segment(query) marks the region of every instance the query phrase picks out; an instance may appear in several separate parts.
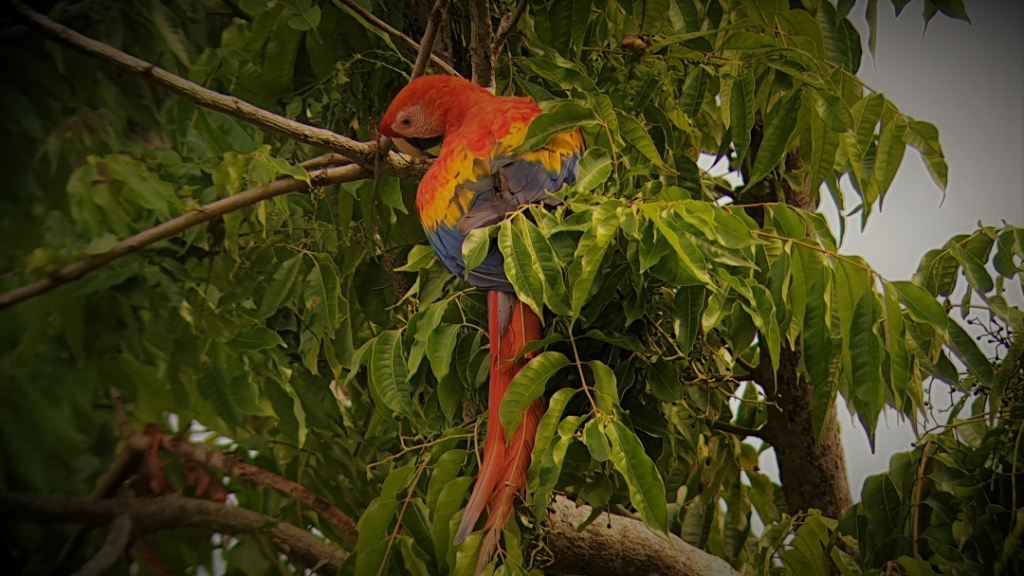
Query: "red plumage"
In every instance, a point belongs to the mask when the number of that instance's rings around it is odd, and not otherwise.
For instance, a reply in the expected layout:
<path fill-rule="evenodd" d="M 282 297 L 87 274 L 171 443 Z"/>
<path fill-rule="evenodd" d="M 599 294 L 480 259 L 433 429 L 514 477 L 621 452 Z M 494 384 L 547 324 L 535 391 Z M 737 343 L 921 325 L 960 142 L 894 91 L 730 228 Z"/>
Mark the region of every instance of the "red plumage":
<path fill-rule="evenodd" d="M 491 348 L 488 427 L 481 469 L 455 538 L 459 545 L 473 528 L 486 507 L 489 513 L 477 567 L 478 575 L 490 561 L 501 534 L 512 514 L 515 497 L 524 490 L 537 428 L 543 409 L 543 399 L 534 401 L 507 443 L 499 415 L 501 401 L 512 380 L 533 354 L 512 362 L 529 342 L 541 338 L 541 317 L 516 297 L 504 272 L 502 255 L 493 245 L 483 263 L 467 273 L 460 249 L 470 229 L 493 224 L 523 204 L 558 201 L 549 195 L 576 178 L 576 163 L 584 146 L 579 131 L 555 137 L 539 150 L 523 154 L 512 152 L 523 140 L 529 123 L 542 111 L 530 98 L 497 96 L 465 80 L 446 76 L 429 76 L 416 79 L 400 91 L 381 120 L 380 133 L 404 141 L 411 148 L 426 151 L 443 138 L 438 158 L 422 180 L 417 193 L 417 208 L 426 233 L 439 258 L 452 273 L 465 277 L 472 284 L 489 290 L 489 343 Z"/>

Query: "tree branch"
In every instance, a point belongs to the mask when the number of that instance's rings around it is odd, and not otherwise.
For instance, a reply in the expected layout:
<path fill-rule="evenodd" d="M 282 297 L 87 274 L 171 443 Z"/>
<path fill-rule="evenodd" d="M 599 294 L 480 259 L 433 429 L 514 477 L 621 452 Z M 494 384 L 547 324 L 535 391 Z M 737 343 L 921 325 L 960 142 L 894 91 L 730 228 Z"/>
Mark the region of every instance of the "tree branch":
<path fill-rule="evenodd" d="M 329 501 L 297 483 L 254 465 L 243 461 L 234 455 L 200 445 L 192 444 L 179 437 L 163 435 L 161 439 L 161 448 L 176 455 L 180 458 L 193 461 L 235 477 L 255 485 L 271 488 L 308 505 L 326 518 L 354 541 L 358 539 L 356 524 L 353 520 Z"/>
<path fill-rule="evenodd" d="M 508 37 L 515 28 L 519 20 L 525 12 L 526 8 L 528 4 L 528 0 L 521 0 L 514 11 L 502 17 L 492 42 L 491 49 L 492 62 L 496 61 L 498 55 L 502 49 Z"/>
<path fill-rule="evenodd" d="M 432 54 L 433 47 L 441 21 L 447 9 L 450 0 L 436 0 L 436 1 L 431 11 L 423 37 L 420 43 L 420 47 L 410 79 L 411 80 L 421 76 L 424 72 Z"/>
<path fill-rule="evenodd" d="M 131 516 L 124 514 L 115 517 L 111 523 L 107 538 L 103 546 L 74 576 L 99 576 L 106 572 L 122 555 L 128 543 L 132 528 Z"/>
<path fill-rule="evenodd" d="M 126 72 L 139 76 L 200 106 L 235 117 L 268 131 L 273 132 L 303 143 L 332 150 L 364 165 L 372 164 L 377 145 L 372 143 L 359 142 L 325 129 L 306 125 L 268 111 L 232 96 L 221 94 L 192 82 L 101 42 L 94 40 L 55 22 L 31 9 L 19 0 L 9 0 L 15 11 L 33 27 L 49 38 L 113 65 Z M 386 172 L 397 175 L 413 175 L 420 169 L 406 157 L 396 154 L 388 154 Z"/>
<path fill-rule="evenodd" d="M 158 242 L 172 237 L 192 227 L 209 221 L 228 213 L 286 193 L 307 191 L 313 188 L 357 180 L 367 177 L 367 172 L 356 164 L 310 172 L 312 186 L 303 181 L 290 178 L 280 180 L 227 197 L 179 216 L 121 241 L 109 251 L 73 263 L 53 272 L 46 278 L 0 295 L 0 310 L 47 292 L 77 279 L 118 259 Z"/>
<path fill-rule="evenodd" d="M 560 574 L 585 574 L 592 576 L 740 576 L 725 560 L 701 550 L 672 535 L 667 540 L 654 534 L 640 521 L 613 514 L 600 518 L 581 531 L 575 529 L 588 518 L 592 510 L 590 506 L 578 506 L 568 498 L 558 495 L 555 499 L 547 520 L 546 543 L 553 555 L 553 561 L 544 570 Z"/>
<path fill-rule="evenodd" d="M 333 0 L 337 3 L 341 4 L 361 18 L 365 20 L 370 24 L 394 38 L 418 54 L 420 50 L 420 44 L 374 15 L 370 12 L 352 0 Z M 430 63 L 446 74 L 458 77 L 462 76 L 446 62 L 431 51 L 430 56 Z"/>
<path fill-rule="evenodd" d="M 475 84 L 487 88 L 494 88 L 494 72 L 491 45 L 491 25 L 490 4 L 489 0 L 469 0 L 469 15 L 471 24 L 470 55 L 472 71 L 472 80 Z"/>
<path fill-rule="evenodd" d="M 348 554 L 299 527 L 252 511 L 204 500 L 175 496 L 127 500 L 121 499 L 109 499 L 94 502 L 82 499 L 15 494 L 0 495 L 0 515 L 7 521 L 18 519 L 45 523 L 70 522 L 93 526 L 109 525 L 116 517 L 126 516 L 131 522 L 131 539 L 164 530 L 179 529 L 196 529 L 227 534 L 264 534 L 275 542 L 281 551 L 299 564 L 323 574 L 336 575 Z"/>
<path fill-rule="evenodd" d="M 732 434 L 743 437 L 755 437 L 763 440 L 763 435 L 762 431 L 758 429 L 748 428 L 717 420 L 710 423 L 709 426 L 712 429 Z"/>

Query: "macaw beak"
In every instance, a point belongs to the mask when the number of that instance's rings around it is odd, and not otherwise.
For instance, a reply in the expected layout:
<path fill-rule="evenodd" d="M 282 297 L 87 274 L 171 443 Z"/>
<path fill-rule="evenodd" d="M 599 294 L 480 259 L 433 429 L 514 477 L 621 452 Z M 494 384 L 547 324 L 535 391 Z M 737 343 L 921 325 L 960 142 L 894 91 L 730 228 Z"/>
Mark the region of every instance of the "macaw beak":
<path fill-rule="evenodd" d="M 438 156 L 430 150 L 440 144 L 441 137 L 427 139 L 421 138 L 391 138 L 400 151 L 415 158 L 426 159 L 436 158 Z"/>

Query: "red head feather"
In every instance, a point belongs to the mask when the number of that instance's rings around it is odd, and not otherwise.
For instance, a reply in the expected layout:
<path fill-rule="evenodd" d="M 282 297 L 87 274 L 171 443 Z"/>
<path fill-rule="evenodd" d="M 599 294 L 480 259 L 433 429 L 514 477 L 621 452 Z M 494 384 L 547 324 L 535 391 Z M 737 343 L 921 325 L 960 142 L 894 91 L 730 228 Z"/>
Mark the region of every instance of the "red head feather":
<path fill-rule="evenodd" d="M 397 94 L 385 114 L 380 124 L 380 133 L 387 137 L 394 138 L 412 137 L 426 138 L 444 135 L 458 128 L 467 111 L 482 101 L 498 98 L 485 89 L 467 80 L 451 76 L 436 75 L 419 77 L 408 84 Z"/>

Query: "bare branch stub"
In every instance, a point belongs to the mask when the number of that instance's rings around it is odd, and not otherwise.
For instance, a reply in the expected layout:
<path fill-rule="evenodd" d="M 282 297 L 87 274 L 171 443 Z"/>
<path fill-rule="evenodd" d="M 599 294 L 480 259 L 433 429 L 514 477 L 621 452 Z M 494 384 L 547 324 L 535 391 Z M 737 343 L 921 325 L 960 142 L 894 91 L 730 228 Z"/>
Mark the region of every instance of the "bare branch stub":
<path fill-rule="evenodd" d="M 340 3 L 373 26 L 384 32 L 397 40 L 418 54 L 420 50 L 420 44 L 400 31 L 394 28 L 352 0 L 336 0 Z M 462 76 L 446 62 L 435 54 L 430 53 L 430 63 L 438 69 L 446 74 L 458 77 Z"/>
<path fill-rule="evenodd" d="M 128 544 L 132 529 L 131 517 L 126 513 L 115 517 L 111 523 L 107 538 L 103 546 L 83 567 L 76 572 L 73 576 L 99 576 L 104 573 L 121 558 Z"/>
<path fill-rule="evenodd" d="M 436 0 L 436 1 L 430 13 L 425 32 L 420 43 L 420 49 L 411 74 L 410 80 L 414 79 L 422 75 L 426 70 L 427 64 L 430 60 L 435 40 L 442 20 L 447 10 L 450 0 Z"/>
<path fill-rule="evenodd" d="M 528 5 L 528 0 L 520 0 L 514 11 L 502 17 L 493 39 L 491 47 L 491 52 L 492 62 L 496 61 L 498 55 L 503 48 L 509 36 L 515 28 L 518 22 L 524 13 Z"/>

